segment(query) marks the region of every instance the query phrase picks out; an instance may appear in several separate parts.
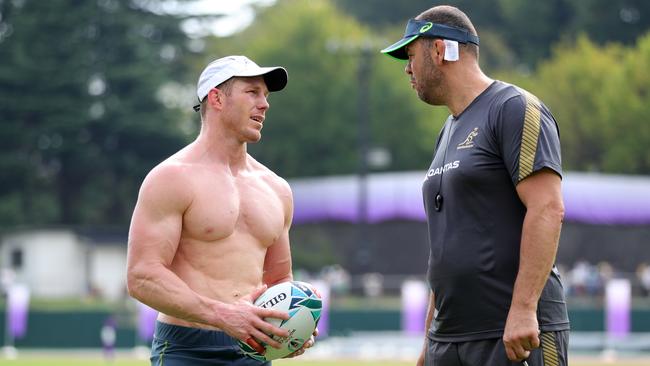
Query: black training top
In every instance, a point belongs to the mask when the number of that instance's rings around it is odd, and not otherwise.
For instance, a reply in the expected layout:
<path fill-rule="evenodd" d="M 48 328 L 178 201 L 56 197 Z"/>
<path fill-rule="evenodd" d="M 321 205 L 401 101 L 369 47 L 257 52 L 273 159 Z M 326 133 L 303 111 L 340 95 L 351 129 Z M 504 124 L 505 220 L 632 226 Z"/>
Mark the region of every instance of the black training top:
<path fill-rule="evenodd" d="M 513 288 L 518 269 L 522 226 L 526 210 L 514 187 L 532 173 L 543 168 L 549 168 L 562 176 L 558 125 L 550 112 L 535 96 L 510 84 L 495 81 L 458 116 L 448 118 L 438 139 L 433 161 L 423 184 L 423 197 L 429 226 L 430 250 L 428 280 L 435 297 L 436 312 L 428 336 L 436 341 L 451 342 L 501 337 L 512 298 Z M 553 268 L 538 304 L 538 320 L 542 331 L 550 331 L 570 329 L 562 285 L 557 270 Z"/>

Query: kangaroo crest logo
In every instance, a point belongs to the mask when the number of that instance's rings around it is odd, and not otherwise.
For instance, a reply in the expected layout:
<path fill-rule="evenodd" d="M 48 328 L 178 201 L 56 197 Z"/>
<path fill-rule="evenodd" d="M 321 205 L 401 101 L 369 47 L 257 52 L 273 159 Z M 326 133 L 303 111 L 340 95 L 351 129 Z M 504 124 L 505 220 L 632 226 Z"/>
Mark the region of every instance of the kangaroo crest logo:
<path fill-rule="evenodd" d="M 478 127 L 475 127 L 469 134 L 465 140 L 461 143 L 457 145 L 457 149 L 463 149 L 470 148 L 474 146 L 473 140 L 478 134 Z"/>

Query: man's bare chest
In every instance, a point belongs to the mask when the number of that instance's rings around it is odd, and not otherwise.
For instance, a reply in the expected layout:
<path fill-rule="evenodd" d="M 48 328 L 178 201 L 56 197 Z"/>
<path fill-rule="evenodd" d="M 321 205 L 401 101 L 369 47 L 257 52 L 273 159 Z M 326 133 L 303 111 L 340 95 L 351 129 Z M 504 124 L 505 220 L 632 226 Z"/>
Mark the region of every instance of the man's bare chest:
<path fill-rule="evenodd" d="M 255 240 L 265 247 L 270 245 L 283 233 L 284 223 L 284 206 L 278 194 L 267 181 L 250 177 L 244 177 L 236 179 L 213 177 L 215 179 L 203 179 L 193 184 L 193 199 L 183 218 L 184 231 L 196 239 L 203 241 L 215 241 L 225 239 L 234 235 L 240 235 L 245 238 Z"/>

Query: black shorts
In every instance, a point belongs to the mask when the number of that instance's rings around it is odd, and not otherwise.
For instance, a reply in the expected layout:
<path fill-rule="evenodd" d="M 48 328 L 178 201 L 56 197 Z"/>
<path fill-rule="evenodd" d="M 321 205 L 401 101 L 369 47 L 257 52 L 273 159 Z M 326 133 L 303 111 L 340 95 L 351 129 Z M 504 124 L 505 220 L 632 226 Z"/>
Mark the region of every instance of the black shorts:
<path fill-rule="evenodd" d="M 270 366 L 272 362 L 260 362 L 246 356 L 241 352 L 236 340 L 222 331 L 218 331 L 178 326 L 157 321 L 156 324 L 150 360 L 152 366 L 219 366 L 223 365 L 244 366 Z"/>
<path fill-rule="evenodd" d="M 428 340 L 427 351 L 425 358 L 425 366 L 507 366 L 522 365 L 522 362 L 512 362 L 508 360 L 503 342 L 501 338 L 451 343 Z M 567 350 L 568 346 L 569 330 L 565 331 L 545 332 L 540 335 L 541 344 L 539 348 L 532 350 L 527 362 L 529 366 L 568 366 Z"/>

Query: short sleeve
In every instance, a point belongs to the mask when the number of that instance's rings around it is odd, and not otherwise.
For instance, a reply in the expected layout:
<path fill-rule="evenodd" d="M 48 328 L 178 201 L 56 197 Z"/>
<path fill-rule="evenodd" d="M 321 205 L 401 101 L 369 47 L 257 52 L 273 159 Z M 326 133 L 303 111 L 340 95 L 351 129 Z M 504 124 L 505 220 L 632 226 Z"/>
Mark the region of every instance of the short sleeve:
<path fill-rule="evenodd" d="M 558 126 L 550 111 L 533 95 L 521 89 L 521 94 L 505 101 L 498 113 L 496 129 L 499 147 L 505 164 L 510 174 L 512 182 L 515 186 L 521 181 L 535 172 L 548 167 L 562 177 L 561 158 L 561 152 Z"/>

